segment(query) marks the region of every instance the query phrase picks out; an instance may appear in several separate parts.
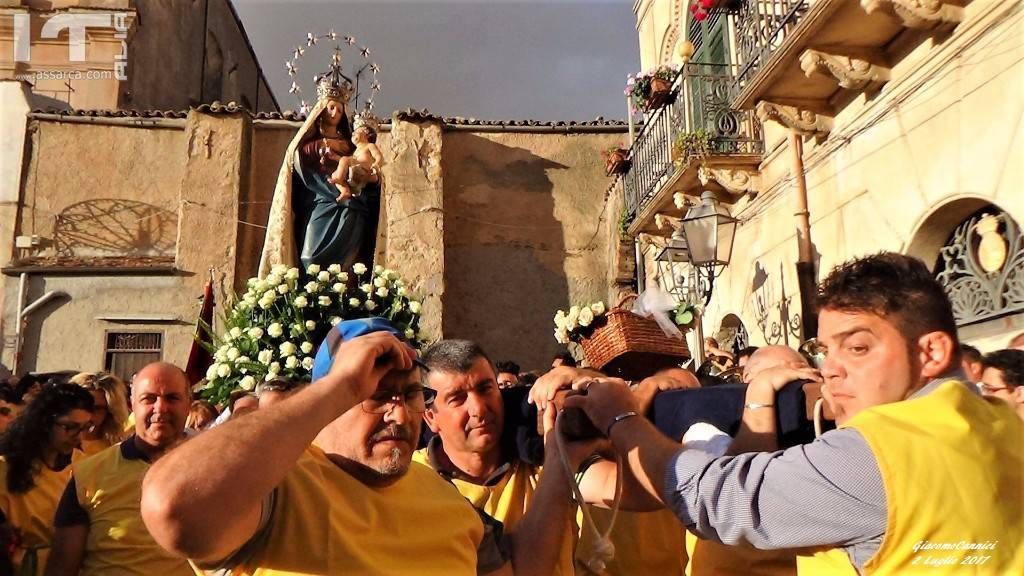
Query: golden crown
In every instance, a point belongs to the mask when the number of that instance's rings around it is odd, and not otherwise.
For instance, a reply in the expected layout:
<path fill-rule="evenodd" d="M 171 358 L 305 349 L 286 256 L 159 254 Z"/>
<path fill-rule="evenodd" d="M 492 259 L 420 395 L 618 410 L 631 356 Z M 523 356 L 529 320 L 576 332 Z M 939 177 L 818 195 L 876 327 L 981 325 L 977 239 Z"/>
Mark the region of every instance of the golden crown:
<path fill-rule="evenodd" d="M 379 118 L 369 110 L 367 109 L 360 112 L 355 118 L 353 124 L 353 132 L 361 128 L 368 128 L 374 133 L 378 133 L 381 122 Z"/>
<path fill-rule="evenodd" d="M 348 104 L 353 92 L 353 87 L 350 81 L 338 73 L 329 73 L 318 80 L 316 91 L 318 100 L 333 100 Z"/>

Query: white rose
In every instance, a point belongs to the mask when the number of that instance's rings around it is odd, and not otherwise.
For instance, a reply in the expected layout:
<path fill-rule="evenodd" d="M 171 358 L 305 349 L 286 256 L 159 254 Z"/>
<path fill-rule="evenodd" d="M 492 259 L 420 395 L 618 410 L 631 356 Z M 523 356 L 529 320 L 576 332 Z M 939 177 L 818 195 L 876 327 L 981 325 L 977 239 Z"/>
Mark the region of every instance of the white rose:
<path fill-rule="evenodd" d="M 214 380 L 217 376 L 217 371 L 218 367 L 219 367 L 217 363 L 212 363 L 208 368 L 206 372 L 206 378 L 209 382 L 209 380 Z"/>
<path fill-rule="evenodd" d="M 250 293 L 248 294 L 247 294 L 243 297 L 243 301 L 251 305 L 256 303 L 258 297 L 254 294 Z"/>
<path fill-rule="evenodd" d="M 285 367 L 288 369 L 295 369 L 299 364 L 299 359 L 295 356 L 288 356 L 285 361 Z"/>
<path fill-rule="evenodd" d="M 284 275 L 285 278 L 293 281 L 298 279 L 300 275 L 298 268 L 289 268 Z"/>
<path fill-rule="evenodd" d="M 293 343 L 289 341 L 284 341 L 279 347 L 279 351 L 283 357 L 294 355 L 297 349 L 297 348 Z"/>
<path fill-rule="evenodd" d="M 336 293 L 340 293 L 339 294 L 344 292 L 346 287 L 344 283 L 339 282 L 334 284 L 333 283 L 331 290 Z"/>
<path fill-rule="evenodd" d="M 561 344 L 568 344 L 569 340 L 568 335 L 565 329 L 558 328 L 554 332 L 554 336 L 557 342 Z"/>
<path fill-rule="evenodd" d="M 220 347 L 217 351 L 214 352 L 214 359 L 218 361 L 218 362 L 222 362 L 226 360 L 226 355 L 228 348 L 228 344 Z"/>
<path fill-rule="evenodd" d="M 340 274 L 341 272 L 341 266 L 338 264 L 332 264 L 328 266 L 327 271 L 332 274 Z"/>
<path fill-rule="evenodd" d="M 384 267 L 381 265 L 375 265 L 374 268 L 374 273 L 379 275 L 380 274 L 384 272 Z"/>
<path fill-rule="evenodd" d="M 277 292 L 283 295 L 288 293 L 290 289 L 289 285 L 287 283 L 283 283 L 277 286 Z"/>
<path fill-rule="evenodd" d="M 239 386 L 243 389 L 249 391 L 253 390 L 255 387 L 255 379 L 251 376 L 244 376 L 239 383 Z"/>
<path fill-rule="evenodd" d="M 373 286 L 369 283 L 365 283 L 360 286 L 360 290 L 367 294 L 371 294 L 373 291 Z"/>
<path fill-rule="evenodd" d="M 379 277 L 378 277 L 373 280 L 373 285 L 378 288 L 386 286 L 387 282 L 385 278 Z"/>
<path fill-rule="evenodd" d="M 272 374 L 276 374 L 279 373 L 281 368 L 280 363 L 275 361 L 271 363 L 268 367 L 268 372 Z"/>
<path fill-rule="evenodd" d="M 236 309 L 243 312 L 251 310 L 252 306 L 250 302 L 243 300 L 236 305 Z"/>
<path fill-rule="evenodd" d="M 328 296 L 321 296 L 319 297 L 318 298 L 318 304 L 322 307 L 326 307 L 330 306 L 332 302 L 330 297 Z"/>
<path fill-rule="evenodd" d="M 332 327 L 338 325 L 342 320 L 343 319 L 337 316 L 334 316 L 329 319 L 329 321 Z"/>
<path fill-rule="evenodd" d="M 301 322 L 291 325 L 290 331 L 293 336 L 297 336 L 301 335 L 304 331 L 304 324 Z"/>
<path fill-rule="evenodd" d="M 599 301 L 590 305 L 590 308 L 594 315 L 600 315 L 605 313 L 606 309 L 605 304 L 601 301 Z"/>
<path fill-rule="evenodd" d="M 268 287 L 275 287 L 281 283 L 282 279 L 281 275 L 276 274 L 272 273 L 273 274 L 268 275 L 266 279 L 266 283 Z"/>
<path fill-rule="evenodd" d="M 273 300 L 263 299 L 262 298 L 259 302 L 259 306 L 264 310 L 269 309 L 272 305 L 273 307 Z"/>
<path fill-rule="evenodd" d="M 261 299 L 266 300 L 272 301 L 276 299 L 277 295 L 277 291 L 272 289 L 267 291 L 262 295 Z"/>
<path fill-rule="evenodd" d="M 388 296 L 388 289 L 385 287 L 381 287 L 376 290 L 376 295 L 381 298 L 384 298 Z"/>
<path fill-rule="evenodd" d="M 277 374 L 273 372 L 268 372 L 264 377 L 264 381 L 268 382 L 276 378 Z"/>
<path fill-rule="evenodd" d="M 307 274 L 312 275 L 310 276 L 315 275 L 319 273 L 321 271 L 321 267 L 319 265 L 315 264 L 310 264 L 307 269 Z"/>
<path fill-rule="evenodd" d="M 300 350 L 305 354 L 309 354 L 313 349 L 313 344 L 308 341 L 304 341 L 306 342 L 302 342 L 300 346 Z"/>
<path fill-rule="evenodd" d="M 236 359 L 236 363 L 238 364 L 251 363 L 251 361 L 249 357 L 245 356 L 240 356 Z"/>
<path fill-rule="evenodd" d="M 563 310 L 558 310 L 554 317 L 554 322 L 557 328 L 564 329 L 566 325 L 568 320 L 566 315 Z"/>
<path fill-rule="evenodd" d="M 306 356 L 308 357 L 304 357 L 301 363 L 302 367 L 307 370 L 311 370 L 313 366 L 314 362 L 314 358 Z"/>
<path fill-rule="evenodd" d="M 237 327 L 232 327 L 229 332 L 232 338 L 238 338 L 240 337 L 242 333 L 241 328 Z"/>
<path fill-rule="evenodd" d="M 594 317 L 593 313 L 589 307 L 585 307 L 580 310 L 578 317 L 579 324 L 584 327 L 588 326 L 594 321 Z"/>
<path fill-rule="evenodd" d="M 406 288 L 403 286 L 398 286 L 396 290 L 396 295 L 401 296 L 405 296 L 407 292 Z"/>
<path fill-rule="evenodd" d="M 342 282 L 347 282 L 349 278 L 348 274 L 346 272 L 342 272 L 337 275 L 337 279 Z"/>
<path fill-rule="evenodd" d="M 421 304 L 417 301 L 413 300 L 408 303 L 408 307 L 410 311 L 415 314 L 420 313 L 421 309 Z"/>
<path fill-rule="evenodd" d="M 316 328 L 316 322 L 312 320 L 307 320 L 305 323 L 305 328 L 310 331 L 315 330 Z"/>
<path fill-rule="evenodd" d="M 224 378 L 230 376 L 231 372 L 231 367 L 226 364 L 219 364 L 217 368 L 217 376 Z"/>
<path fill-rule="evenodd" d="M 350 298 L 348 301 L 348 305 L 352 308 L 356 308 L 360 306 L 361 303 L 359 299 L 355 298 Z"/>
<path fill-rule="evenodd" d="M 289 267 L 283 264 L 275 264 L 271 269 L 271 273 L 282 276 L 288 272 Z"/>
<path fill-rule="evenodd" d="M 321 271 L 317 276 L 317 280 L 321 282 L 326 282 L 330 281 L 331 277 L 330 273 L 326 271 Z"/>
<path fill-rule="evenodd" d="M 405 339 L 407 340 L 411 340 L 413 339 L 415 335 L 415 331 L 411 328 L 407 328 L 404 332 Z"/>
<path fill-rule="evenodd" d="M 272 337 L 276 338 L 281 336 L 283 333 L 283 326 L 279 323 L 276 322 L 271 324 L 268 328 L 268 334 Z"/>
<path fill-rule="evenodd" d="M 228 360 L 234 361 L 238 359 L 240 355 L 240 351 L 236 347 L 232 347 L 227 350 L 225 355 Z"/>
<path fill-rule="evenodd" d="M 319 291 L 321 287 L 319 283 L 315 281 L 309 281 L 305 286 L 305 290 L 310 293 L 315 293 Z"/>
<path fill-rule="evenodd" d="M 367 268 L 364 264 L 360 263 L 356 263 L 352 268 L 353 272 L 359 275 L 366 274 Z"/>
<path fill-rule="evenodd" d="M 261 338 L 264 334 L 263 329 L 259 327 L 251 327 L 247 332 L 248 336 L 253 339 L 257 339 Z"/>
<path fill-rule="evenodd" d="M 373 311 L 376 307 L 377 309 L 377 304 L 373 301 L 372 300 L 368 300 L 364 303 L 365 307 L 368 311 Z"/>
<path fill-rule="evenodd" d="M 308 305 L 308 301 L 305 297 L 300 295 L 294 299 L 293 304 L 298 308 L 304 308 Z"/>
<path fill-rule="evenodd" d="M 258 353 L 257 360 L 261 363 L 265 365 L 269 365 L 273 358 L 273 351 L 269 349 L 264 349 Z"/>

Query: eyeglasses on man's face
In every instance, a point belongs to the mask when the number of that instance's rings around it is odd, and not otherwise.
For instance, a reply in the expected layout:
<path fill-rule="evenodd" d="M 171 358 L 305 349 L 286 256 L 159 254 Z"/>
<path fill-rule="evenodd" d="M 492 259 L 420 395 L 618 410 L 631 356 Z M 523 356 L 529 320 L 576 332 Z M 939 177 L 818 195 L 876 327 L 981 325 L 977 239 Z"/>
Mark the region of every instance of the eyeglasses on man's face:
<path fill-rule="evenodd" d="M 363 411 L 372 414 L 380 414 L 387 413 L 401 402 L 407 411 L 414 414 L 422 414 L 432 403 L 436 396 L 436 391 L 419 385 L 414 385 L 401 392 L 397 392 L 393 390 L 379 390 L 372 396 L 360 404 Z"/>
<path fill-rule="evenodd" d="M 1003 386 L 995 386 L 982 382 L 976 383 L 981 392 L 990 394 L 1002 390 L 1009 390 L 1011 387 Z"/>

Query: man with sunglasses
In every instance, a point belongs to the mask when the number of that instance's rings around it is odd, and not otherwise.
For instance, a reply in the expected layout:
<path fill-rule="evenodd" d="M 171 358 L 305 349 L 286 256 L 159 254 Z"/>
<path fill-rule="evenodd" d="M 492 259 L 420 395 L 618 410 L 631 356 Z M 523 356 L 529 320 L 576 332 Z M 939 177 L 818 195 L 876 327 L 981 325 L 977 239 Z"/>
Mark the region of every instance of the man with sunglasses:
<path fill-rule="evenodd" d="M 1023 420 L 1024 418 L 1024 350 L 1006 349 L 990 353 L 984 356 L 982 361 L 983 367 L 981 380 L 979 387 L 983 395 L 999 399 L 1010 405 Z"/>
<path fill-rule="evenodd" d="M 227 569 L 251 575 L 290 574 L 417 574 L 422 576 L 464 574 L 549 574 L 557 556 L 558 533 L 553 528 L 569 522 L 569 479 L 557 473 L 536 491 L 543 512 L 521 522 L 523 530 L 505 537 L 499 524 L 479 515 L 454 487 L 425 466 L 411 462 L 430 394 L 423 386 L 414 350 L 398 339 L 398 332 L 381 318 L 340 322 L 319 350 L 313 369 L 314 382 L 280 403 L 197 436 L 154 465 L 143 486 L 142 516 L 157 542 L 207 570 Z"/>

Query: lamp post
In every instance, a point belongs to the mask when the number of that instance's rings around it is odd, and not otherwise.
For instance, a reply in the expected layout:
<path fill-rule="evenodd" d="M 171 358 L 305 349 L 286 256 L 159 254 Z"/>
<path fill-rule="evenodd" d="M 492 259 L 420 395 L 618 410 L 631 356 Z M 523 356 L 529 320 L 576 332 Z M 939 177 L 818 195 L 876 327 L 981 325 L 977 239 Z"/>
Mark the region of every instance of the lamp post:
<path fill-rule="evenodd" d="M 697 301 L 700 297 L 698 293 L 698 279 L 695 273 L 695 269 L 690 262 L 690 255 L 686 239 L 681 226 L 673 232 L 667 245 L 655 257 L 659 267 L 659 274 L 666 290 L 680 301 L 691 303 Z M 694 308 L 694 328 L 695 346 L 690 350 L 694 356 L 695 366 L 702 364 L 704 360 L 703 348 L 702 319 L 699 309 Z M 680 266 L 685 267 L 685 271 L 680 271 Z"/>
<path fill-rule="evenodd" d="M 711 191 L 704 191 L 701 196 L 701 202 L 690 209 L 682 220 L 682 228 L 688 249 L 690 263 L 695 269 L 699 286 L 702 290 L 705 306 L 710 302 L 714 280 L 730 261 L 738 219 L 731 216 L 727 209 L 720 205 Z"/>

